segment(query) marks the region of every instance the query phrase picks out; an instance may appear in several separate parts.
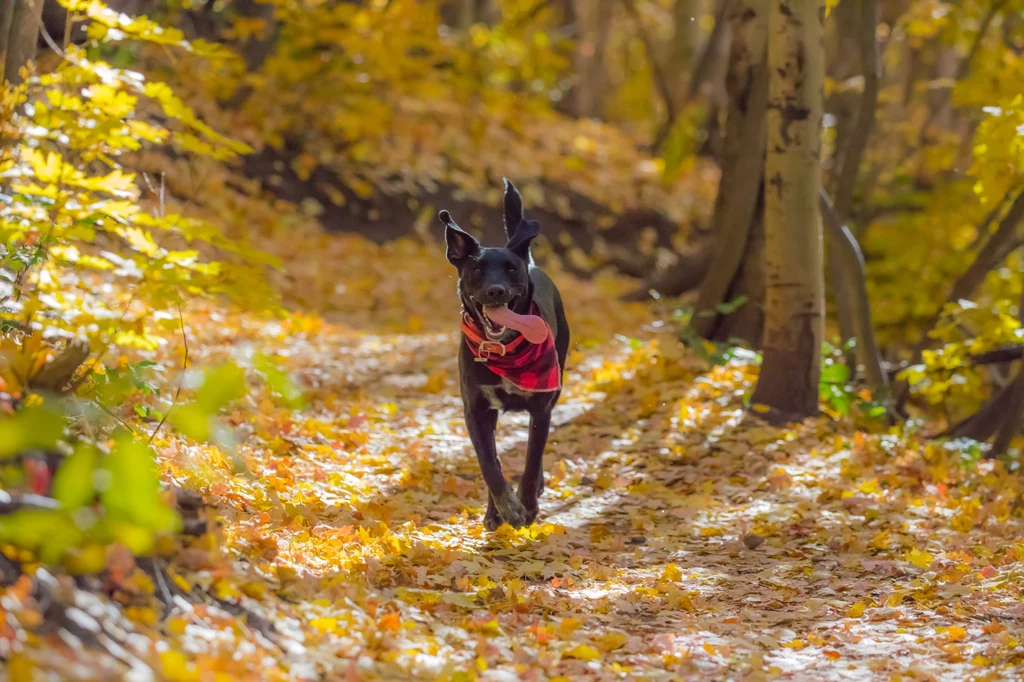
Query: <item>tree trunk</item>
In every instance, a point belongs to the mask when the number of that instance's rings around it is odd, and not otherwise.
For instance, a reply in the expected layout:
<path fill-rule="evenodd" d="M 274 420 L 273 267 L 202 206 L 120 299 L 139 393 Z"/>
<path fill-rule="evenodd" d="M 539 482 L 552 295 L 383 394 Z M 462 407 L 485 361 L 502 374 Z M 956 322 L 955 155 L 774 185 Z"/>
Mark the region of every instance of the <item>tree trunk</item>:
<path fill-rule="evenodd" d="M 997 230 L 982 247 L 975 260 L 953 286 L 947 301 L 954 302 L 971 297 L 977 287 L 981 285 L 988 273 L 1000 264 L 1017 248 L 1021 245 L 1021 238 L 1018 229 L 1021 222 L 1024 218 L 1024 191 L 1015 198 Z"/>
<path fill-rule="evenodd" d="M 10 26 L 6 38 L 6 53 L 4 65 L 4 79 L 13 84 L 21 83 L 20 69 L 28 64 L 35 56 L 42 16 L 43 0 L 5 0 L 4 5 L 14 3 L 11 11 Z"/>
<path fill-rule="evenodd" d="M 683 101 L 685 92 L 690 88 L 687 82 L 695 73 L 701 34 L 700 20 L 702 0 L 675 0 L 672 11 L 674 32 L 669 52 L 669 63 L 671 71 L 676 74 L 673 79 L 677 101 Z"/>
<path fill-rule="evenodd" d="M 864 88 L 855 122 L 838 161 L 839 171 L 835 187 L 835 200 L 834 205 L 841 222 L 845 222 L 849 218 L 852 198 L 861 162 L 874 126 L 880 83 L 880 65 L 876 35 L 877 17 L 877 8 L 875 0 L 860 0 L 860 46 L 864 84 Z"/>
<path fill-rule="evenodd" d="M 767 150 L 765 170 L 765 255 L 766 293 L 763 367 L 751 402 L 769 407 L 768 417 L 774 421 L 788 421 L 818 414 L 821 339 L 823 335 L 824 302 L 822 229 L 818 203 L 821 184 L 819 160 L 824 78 L 823 15 L 821 0 L 776 0 L 771 7 L 769 29 L 769 100 L 767 112 Z"/>
<path fill-rule="evenodd" d="M 944 437 L 957 438 L 966 438 L 982 442 L 988 441 L 998 430 L 1006 414 L 1005 407 L 1016 389 L 1014 387 L 1017 382 L 1016 379 L 998 393 L 978 411 L 956 424 L 940 435 Z"/>
<path fill-rule="evenodd" d="M 873 388 L 880 389 L 888 387 L 888 377 L 882 367 L 881 357 L 875 338 L 867 289 L 863 256 L 856 239 L 833 208 L 826 193 L 822 190 L 819 200 L 827 232 L 831 237 L 832 252 L 836 262 L 836 290 L 834 294 L 841 315 L 846 319 L 850 329 L 849 335 L 844 334 L 844 341 L 855 339 L 855 355 L 864 369 L 866 378 Z"/>
<path fill-rule="evenodd" d="M 6 59 L 15 4 L 14 0 L 0 0 L 0 68 L 3 68 L 6 63 Z"/>
<path fill-rule="evenodd" d="M 1004 417 L 995 435 L 992 447 L 988 454 L 988 458 L 996 458 L 1006 453 L 1014 438 L 1019 434 L 1024 423 L 1024 369 L 1021 369 L 1007 388 L 1009 394 L 1004 407 Z"/>
<path fill-rule="evenodd" d="M 459 13 L 459 28 L 464 31 L 468 31 L 475 21 L 476 5 L 475 0 L 460 0 Z"/>
<path fill-rule="evenodd" d="M 707 338 L 721 338 L 718 306 L 725 302 L 748 251 L 748 239 L 756 211 L 764 172 L 765 114 L 768 81 L 765 60 L 768 29 L 768 8 L 770 4 L 767 0 L 741 0 L 733 3 L 729 20 L 733 24 L 729 66 L 726 82 L 729 98 L 729 106 L 722 158 L 722 173 L 715 206 L 712 231 L 716 238 L 715 250 L 707 275 L 702 283 L 690 325 L 692 333 Z M 759 345 L 760 338 L 747 338 L 753 345 Z M 760 299 L 748 301 L 747 305 L 761 305 Z M 749 266 L 756 269 L 760 265 L 755 261 Z"/>
<path fill-rule="evenodd" d="M 716 317 L 717 324 L 710 334 L 711 339 L 732 344 L 742 342 L 746 345 L 756 347 L 760 346 L 764 326 L 764 309 L 763 304 L 765 297 L 764 256 L 765 235 L 763 185 L 750 226 L 740 268 L 726 296 L 726 301 L 746 300 L 730 314 L 721 314 Z"/>
<path fill-rule="evenodd" d="M 604 93 L 607 83 L 605 60 L 606 47 L 610 33 L 613 8 L 613 0 L 591 0 L 576 4 L 577 23 L 580 33 L 576 55 L 575 112 L 578 117 L 599 117 L 603 115 Z"/>

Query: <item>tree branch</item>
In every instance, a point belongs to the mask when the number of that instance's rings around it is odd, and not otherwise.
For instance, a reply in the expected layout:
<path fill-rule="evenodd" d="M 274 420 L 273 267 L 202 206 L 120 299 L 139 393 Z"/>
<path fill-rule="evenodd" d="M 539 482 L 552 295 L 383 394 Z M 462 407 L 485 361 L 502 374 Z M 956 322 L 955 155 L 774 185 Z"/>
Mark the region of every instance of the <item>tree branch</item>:
<path fill-rule="evenodd" d="M 841 223 L 847 219 L 860 166 L 872 131 L 874 127 L 881 75 L 881 66 L 879 58 L 879 48 L 876 35 L 877 17 L 877 5 L 875 0 L 861 0 L 861 50 L 864 87 L 857 118 L 841 157 L 839 174 L 835 187 L 835 210 Z"/>
<path fill-rule="evenodd" d="M 840 266 L 838 281 L 844 290 L 836 292 L 836 301 L 841 309 L 845 308 L 856 342 L 855 348 L 858 361 L 864 366 L 867 379 L 875 388 L 888 386 L 888 378 L 882 366 L 881 356 L 875 339 L 865 275 L 863 256 L 856 239 L 843 222 L 825 190 L 821 189 L 819 196 L 819 203 L 825 225 Z"/>

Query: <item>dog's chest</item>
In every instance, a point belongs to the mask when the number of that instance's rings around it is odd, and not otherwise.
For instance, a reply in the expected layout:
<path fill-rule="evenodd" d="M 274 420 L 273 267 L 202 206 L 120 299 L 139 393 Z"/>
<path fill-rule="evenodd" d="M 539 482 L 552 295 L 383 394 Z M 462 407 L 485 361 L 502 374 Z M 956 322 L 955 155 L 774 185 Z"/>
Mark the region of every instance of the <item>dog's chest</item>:
<path fill-rule="evenodd" d="M 532 394 L 519 388 L 503 378 L 501 384 L 481 387 L 481 391 L 493 409 L 500 411 L 517 411 L 527 409 L 527 400 Z"/>

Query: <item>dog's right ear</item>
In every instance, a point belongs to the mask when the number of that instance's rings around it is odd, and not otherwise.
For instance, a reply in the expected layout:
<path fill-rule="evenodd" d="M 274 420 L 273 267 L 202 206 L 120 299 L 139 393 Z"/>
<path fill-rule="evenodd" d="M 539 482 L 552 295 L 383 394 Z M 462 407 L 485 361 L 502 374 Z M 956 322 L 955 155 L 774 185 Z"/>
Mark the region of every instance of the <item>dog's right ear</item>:
<path fill-rule="evenodd" d="M 516 187 L 506 178 L 504 178 L 505 194 L 504 192 L 503 209 L 504 225 L 507 238 L 511 240 L 515 235 L 518 228 L 523 221 L 524 217 L 522 198 Z"/>
<path fill-rule="evenodd" d="M 439 219 L 445 226 L 445 240 L 447 248 L 447 258 L 452 265 L 459 267 L 468 259 L 480 252 L 480 244 L 474 237 L 460 228 L 452 219 L 450 214 L 446 209 L 439 212 Z"/>

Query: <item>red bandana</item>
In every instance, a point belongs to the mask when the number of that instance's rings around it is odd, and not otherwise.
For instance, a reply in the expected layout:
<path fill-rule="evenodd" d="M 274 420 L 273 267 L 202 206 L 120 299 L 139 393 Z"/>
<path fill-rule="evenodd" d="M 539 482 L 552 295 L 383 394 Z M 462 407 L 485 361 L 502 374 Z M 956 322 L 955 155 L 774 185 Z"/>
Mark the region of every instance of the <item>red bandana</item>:
<path fill-rule="evenodd" d="M 507 344 L 489 340 L 473 319 L 463 310 L 461 328 L 468 347 L 477 362 L 482 362 L 494 373 L 522 390 L 532 392 L 546 392 L 559 390 L 561 386 L 561 373 L 550 327 L 546 339 L 540 344 L 529 343 L 521 334 Z M 539 316 L 540 312 L 536 303 L 531 303 L 530 314 Z"/>

